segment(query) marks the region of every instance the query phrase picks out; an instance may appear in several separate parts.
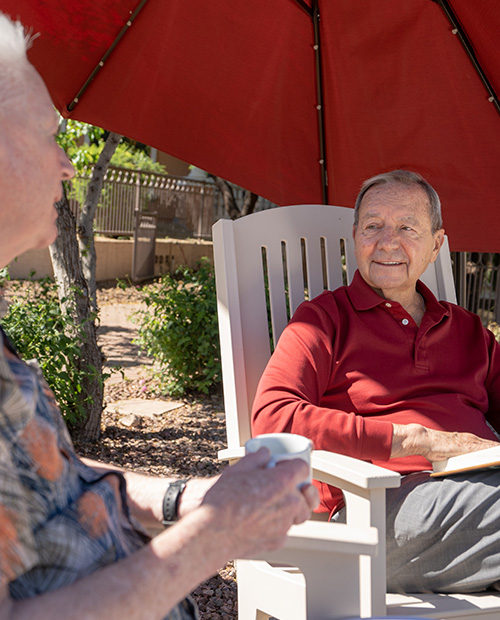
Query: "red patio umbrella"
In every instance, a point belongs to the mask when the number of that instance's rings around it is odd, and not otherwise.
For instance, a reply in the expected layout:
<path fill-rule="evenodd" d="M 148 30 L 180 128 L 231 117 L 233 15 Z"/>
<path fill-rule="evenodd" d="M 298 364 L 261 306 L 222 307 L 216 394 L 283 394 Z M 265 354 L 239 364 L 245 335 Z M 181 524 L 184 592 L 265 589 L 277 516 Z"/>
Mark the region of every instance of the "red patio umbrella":
<path fill-rule="evenodd" d="M 500 9 L 496 0 L 211 0 L 77 0 L 0 0 L 0 8 L 40 34 L 31 51 L 31 59 L 45 80 L 58 109 L 64 116 L 79 119 L 137 139 L 245 187 L 278 204 L 326 202 L 352 206 L 362 180 L 376 173 L 397 168 L 415 169 L 428 178 L 441 195 L 446 227 L 453 250 L 500 251 L 499 201 L 500 193 L 500 109 L 496 95 L 500 86 Z M 311 17 L 317 8 L 320 22 Z"/>

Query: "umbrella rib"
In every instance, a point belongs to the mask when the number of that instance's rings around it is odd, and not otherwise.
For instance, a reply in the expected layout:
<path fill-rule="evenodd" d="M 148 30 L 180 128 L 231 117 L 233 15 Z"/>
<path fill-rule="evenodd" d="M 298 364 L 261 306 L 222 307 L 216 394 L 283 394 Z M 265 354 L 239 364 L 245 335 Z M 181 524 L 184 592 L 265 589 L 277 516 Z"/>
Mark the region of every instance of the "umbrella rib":
<path fill-rule="evenodd" d="M 458 36 L 461 43 L 470 60 L 474 67 L 488 94 L 488 100 L 493 104 L 500 115 L 500 103 L 497 95 L 478 59 L 475 53 L 472 45 L 465 31 L 447 0 L 433 0 L 441 7 L 453 28 L 452 33 Z"/>
<path fill-rule="evenodd" d="M 313 11 L 309 5 L 304 1 L 306 0 L 295 0 L 296 4 L 299 5 L 311 18 L 313 15 Z"/>
<path fill-rule="evenodd" d="M 70 112 L 76 107 L 82 96 L 88 88 L 90 84 L 103 67 L 106 61 L 117 45 L 131 26 L 135 19 L 148 0 L 141 0 L 130 17 L 121 29 L 117 36 L 95 67 L 87 79 L 69 105 L 67 105 L 67 110 Z"/>

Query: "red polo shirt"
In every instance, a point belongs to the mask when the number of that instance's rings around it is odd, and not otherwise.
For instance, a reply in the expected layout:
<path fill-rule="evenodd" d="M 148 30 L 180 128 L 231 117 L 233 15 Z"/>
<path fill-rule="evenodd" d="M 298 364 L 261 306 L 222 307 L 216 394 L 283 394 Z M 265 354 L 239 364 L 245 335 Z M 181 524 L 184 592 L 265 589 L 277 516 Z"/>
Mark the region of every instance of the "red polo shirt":
<path fill-rule="evenodd" d="M 417 289 L 426 301 L 426 311 L 419 328 L 400 304 L 382 298 L 356 273 L 351 285 L 324 293 L 299 307 L 281 337 L 260 382 L 254 403 L 252 419 L 253 433 L 287 432 L 305 435 L 313 440 L 316 449 L 324 449 L 365 460 L 403 474 L 430 469 L 430 463 L 423 457 L 413 456 L 389 460 L 392 440 L 392 424 L 419 423 L 429 428 L 450 431 L 467 431 L 484 438 L 497 439 L 485 420 L 500 432 L 500 347 L 492 334 L 482 326 L 479 317 L 456 305 L 438 301 L 423 283 L 418 282 Z M 339 490 L 320 483 L 321 511 L 335 511 L 343 502 Z"/>

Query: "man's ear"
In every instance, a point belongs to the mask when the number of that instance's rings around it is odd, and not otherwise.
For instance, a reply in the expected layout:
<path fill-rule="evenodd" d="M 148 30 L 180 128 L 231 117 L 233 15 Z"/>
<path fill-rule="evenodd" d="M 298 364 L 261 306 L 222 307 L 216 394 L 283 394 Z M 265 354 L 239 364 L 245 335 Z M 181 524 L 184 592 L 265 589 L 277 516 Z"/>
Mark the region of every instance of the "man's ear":
<path fill-rule="evenodd" d="M 434 235 L 434 247 L 432 257 L 430 261 L 432 264 L 436 260 L 440 250 L 444 242 L 444 239 L 445 233 L 444 229 L 439 229 Z"/>

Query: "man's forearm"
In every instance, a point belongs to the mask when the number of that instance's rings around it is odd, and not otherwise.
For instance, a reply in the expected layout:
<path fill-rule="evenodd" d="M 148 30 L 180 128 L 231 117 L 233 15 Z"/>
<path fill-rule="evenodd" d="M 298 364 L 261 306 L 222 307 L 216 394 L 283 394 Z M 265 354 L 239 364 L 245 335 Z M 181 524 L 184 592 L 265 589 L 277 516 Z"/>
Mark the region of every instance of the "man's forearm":
<path fill-rule="evenodd" d="M 156 529 L 161 526 L 163 515 L 163 509 L 162 505 L 165 492 L 169 484 L 178 478 L 150 476 L 88 459 L 81 458 L 87 465 L 101 472 L 110 471 L 118 471 L 124 475 L 127 485 L 128 505 L 134 517 L 140 521 L 144 527 Z M 181 497 L 179 504 L 179 516 L 183 516 L 199 507 L 207 491 L 217 481 L 218 475 L 210 478 L 196 478 L 189 481 L 187 486 Z"/>
<path fill-rule="evenodd" d="M 96 619 L 117 620 L 160 619 L 202 581 L 212 574 L 230 558 L 223 538 L 214 533 L 210 517 L 205 510 L 199 510 L 155 538 L 145 547 L 130 557 L 96 572 L 65 588 L 30 599 L 13 602 L 4 591 L 4 601 L 0 605 L 0 620 L 43 618 L 58 618 L 63 613 L 66 620 Z"/>
<path fill-rule="evenodd" d="M 132 514 L 144 527 L 151 528 L 156 528 L 161 524 L 162 518 L 162 499 L 168 485 L 175 478 L 163 478 L 135 472 L 82 457 L 82 460 L 85 464 L 102 473 L 109 471 L 118 471 L 123 474 L 127 483 L 127 490 L 128 504 Z"/>

